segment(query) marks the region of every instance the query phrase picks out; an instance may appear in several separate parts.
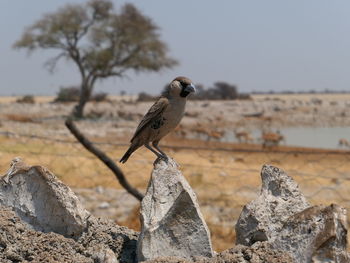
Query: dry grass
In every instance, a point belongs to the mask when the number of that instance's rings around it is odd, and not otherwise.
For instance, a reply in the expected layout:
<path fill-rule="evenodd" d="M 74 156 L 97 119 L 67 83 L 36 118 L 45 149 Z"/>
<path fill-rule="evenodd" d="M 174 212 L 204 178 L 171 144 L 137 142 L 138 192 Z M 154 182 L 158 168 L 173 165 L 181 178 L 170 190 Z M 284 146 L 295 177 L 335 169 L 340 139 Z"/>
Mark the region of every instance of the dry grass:
<path fill-rule="evenodd" d="M 137 96 L 133 95 L 117 96 L 119 95 L 108 95 L 108 98 L 115 101 L 127 100 L 136 100 L 137 98 Z M 56 96 L 34 96 L 35 102 L 38 103 L 48 103 L 54 101 L 55 97 Z M 19 99 L 23 97 L 24 96 L 0 96 L 0 103 L 14 103 Z"/>
<path fill-rule="evenodd" d="M 311 98 L 316 98 L 332 100 L 339 101 L 350 101 L 350 93 L 346 93 L 344 94 L 254 94 L 250 96 L 255 100 L 266 99 L 266 98 L 270 99 L 293 100 L 300 100 L 305 101 Z M 126 95 L 122 96 L 116 95 L 108 95 L 108 99 L 109 98 L 115 101 L 128 100 L 136 100 L 138 95 Z M 54 101 L 55 96 L 34 96 L 36 103 L 46 103 Z M 0 96 L 0 103 L 14 103 L 18 99 L 23 96 Z"/>
<path fill-rule="evenodd" d="M 302 190 L 313 204 L 324 204 L 337 203 L 350 209 L 349 191 L 350 187 L 350 153 L 330 152 L 323 150 L 309 150 L 301 148 L 281 147 L 263 153 L 260 145 L 228 144 L 178 139 L 171 137 L 165 139 L 162 144 L 179 147 L 164 147 L 164 150 L 180 164 L 180 169 L 195 191 L 199 200 L 202 212 L 210 229 L 215 250 L 220 251 L 233 246 L 235 237 L 234 226 L 243 206 L 256 197 L 261 184 L 260 171 L 263 164 L 267 163 L 275 165 L 283 169 L 298 182 Z M 105 166 L 78 144 L 57 142 L 27 137 L 6 137 L 0 135 L 0 173 L 5 173 L 12 158 L 22 156 L 28 164 L 46 166 L 65 183 L 72 187 L 83 188 L 92 188 L 98 186 L 109 188 L 122 188 L 114 176 Z M 5 105 L 2 115 L 5 131 L 12 131 L 16 133 L 39 134 L 47 136 L 66 129 L 61 121 L 43 121 L 41 125 L 31 125 L 39 117 L 63 116 L 69 112 L 72 105 L 56 105 L 48 107 L 40 104 L 52 101 L 54 96 L 35 97 L 36 104 L 33 109 L 26 105 L 19 107 L 15 102 L 18 97 L 0 97 L 0 103 L 14 103 L 13 105 Z M 143 191 L 146 187 L 153 167 L 154 156 L 150 151 L 140 148 L 127 163 L 120 166 L 132 185 Z M 224 117 L 220 112 L 223 102 L 208 103 L 209 107 L 201 107 L 202 102 L 192 102 L 196 118 L 190 117 L 184 118 L 183 123 L 187 121 L 188 127 L 197 126 L 196 119 L 200 118 L 211 127 L 214 120 L 219 128 L 224 124 L 228 127 L 234 126 L 235 115 L 229 120 L 230 115 Z M 299 100 L 308 102 L 315 97 L 323 100 L 350 101 L 350 94 L 303 94 L 299 95 L 253 95 L 254 105 L 266 100 Z M 104 135 L 93 140 L 116 143 L 130 140 L 122 138 L 124 133 L 130 135 L 127 129 L 119 134 L 114 129 L 110 130 L 98 122 L 92 123 L 81 123 L 86 132 L 93 131 L 95 135 L 102 131 L 112 135 L 111 139 Z M 125 113 L 140 114 L 146 111 L 150 104 L 144 103 L 133 104 L 127 103 L 112 104 L 108 106 L 111 113 L 120 106 Z M 127 146 L 118 146 L 106 143 L 98 146 L 117 162 L 126 150 Z M 118 223 L 139 231 L 139 207 L 135 207 L 127 220 Z M 305 103 L 289 115 L 300 112 L 303 119 L 310 111 L 312 114 L 314 106 Z M 135 128 L 138 117 L 133 121 L 127 120 L 120 121 L 116 127 Z M 240 107 L 230 108 L 233 112 L 242 107 L 247 107 L 248 112 L 254 112 L 251 103 L 239 103 Z M 90 110 L 104 111 L 106 104 L 90 104 Z M 108 96 L 115 101 L 135 99 L 132 97 Z M 284 119 L 286 112 L 282 116 L 271 112 L 273 120 Z M 224 102 L 232 105 L 238 102 Z M 289 109 L 291 104 L 287 104 L 285 109 Z M 76 141 L 71 136 L 70 141 Z M 342 123 L 347 119 L 341 118 Z M 103 106 L 100 110 L 97 106 Z M 213 118 L 207 120 L 208 116 Z"/>
<path fill-rule="evenodd" d="M 0 96 L 0 103 L 14 103 L 19 99 L 23 97 L 24 96 Z M 54 96 L 34 96 L 36 104 L 37 103 L 45 103 L 52 102 L 54 98 Z"/>
<path fill-rule="evenodd" d="M 306 101 L 311 99 L 309 98 L 318 98 L 324 100 L 324 99 L 328 100 L 341 101 L 349 101 L 350 99 L 350 93 L 340 94 L 342 93 L 336 94 L 329 94 L 323 93 L 325 94 L 256 94 L 252 95 L 252 98 L 257 99 L 272 99 L 291 100 L 297 100 Z"/>
<path fill-rule="evenodd" d="M 197 149 L 164 148 L 166 152 L 178 162 L 181 170 L 197 194 L 203 213 L 211 232 L 214 248 L 218 251 L 231 247 L 235 238 L 234 227 L 235 221 L 238 217 L 243 205 L 252 200 L 256 195 L 261 183 L 259 174 L 263 164 L 268 163 L 281 167 L 299 183 L 303 191 L 314 204 L 322 203 L 326 204 L 337 203 L 349 207 L 348 198 L 348 190 L 350 186 L 350 180 L 346 179 L 350 173 L 350 154 L 327 153 L 327 151 L 313 152 L 306 152 L 301 149 L 299 154 L 290 154 L 292 148 L 284 147 L 281 152 L 251 152 L 243 150 L 254 149 L 258 150 L 260 146 L 241 145 L 242 150 L 237 150 L 237 145 L 191 141 L 184 142 L 168 139 L 163 143 L 175 145 L 183 144 L 187 147 L 197 147 Z M 16 156 L 20 155 L 29 164 L 44 165 L 54 172 L 62 181 L 72 187 L 85 187 L 89 188 L 99 186 L 115 188 L 121 188 L 114 176 L 105 166 L 78 144 L 55 143 L 37 139 L 10 138 L 0 135 L 0 170 L 5 172 L 11 160 Z M 153 165 L 154 156 L 151 152 L 140 148 L 127 163 L 121 166 L 131 184 L 140 189 L 146 188 Z M 116 161 L 121 157 L 128 146 L 119 146 L 107 145 L 98 145 Z M 135 207 L 127 221 L 119 223 L 139 231 L 139 207 Z"/>
<path fill-rule="evenodd" d="M 38 123 L 39 121 L 34 119 L 36 118 L 33 116 L 26 115 L 20 114 L 6 114 L 5 116 L 7 120 L 18 122 L 27 123 Z"/>
<path fill-rule="evenodd" d="M 118 218 L 116 221 L 117 224 L 125 226 L 136 231 L 140 231 L 141 230 L 140 217 L 140 206 L 138 205 L 139 206 L 135 206 L 129 216 L 125 221 L 118 221 Z"/>
<path fill-rule="evenodd" d="M 213 248 L 216 251 L 220 252 L 232 247 L 235 244 L 236 234 L 233 226 L 229 227 L 225 227 L 219 224 L 213 224 L 209 222 L 207 222 L 209 228 L 211 232 L 211 237 Z"/>

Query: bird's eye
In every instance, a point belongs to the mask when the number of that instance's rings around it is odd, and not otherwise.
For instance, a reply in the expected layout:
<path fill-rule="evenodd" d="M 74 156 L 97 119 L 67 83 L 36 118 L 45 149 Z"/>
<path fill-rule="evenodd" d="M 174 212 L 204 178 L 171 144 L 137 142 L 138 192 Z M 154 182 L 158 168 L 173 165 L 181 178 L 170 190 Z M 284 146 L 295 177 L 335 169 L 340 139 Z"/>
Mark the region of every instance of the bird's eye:
<path fill-rule="evenodd" d="M 184 88 L 188 85 L 184 82 L 180 82 L 181 86 Z"/>

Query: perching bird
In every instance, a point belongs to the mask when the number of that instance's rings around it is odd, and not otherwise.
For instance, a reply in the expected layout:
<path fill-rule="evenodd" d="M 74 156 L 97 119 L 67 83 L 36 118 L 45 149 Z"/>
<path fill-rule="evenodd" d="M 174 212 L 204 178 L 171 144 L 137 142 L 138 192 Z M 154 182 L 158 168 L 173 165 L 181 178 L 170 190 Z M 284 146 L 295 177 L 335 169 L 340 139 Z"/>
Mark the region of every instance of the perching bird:
<path fill-rule="evenodd" d="M 143 118 L 137 128 L 134 135 L 131 140 L 131 144 L 128 150 L 120 160 L 121 163 L 125 163 L 133 152 L 143 145 L 150 150 L 159 158 L 167 160 L 168 158 L 166 154 L 159 148 L 158 144 L 160 140 L 177 126 L 183 117 L 187 98 L 189 94 L 195 92 L 195 88 L 190 79 L 183 77 L 176 77 L 169 85 L 158 100 L 156 101 Z M 154 148 L 150 146 L 151 141 Z"/>

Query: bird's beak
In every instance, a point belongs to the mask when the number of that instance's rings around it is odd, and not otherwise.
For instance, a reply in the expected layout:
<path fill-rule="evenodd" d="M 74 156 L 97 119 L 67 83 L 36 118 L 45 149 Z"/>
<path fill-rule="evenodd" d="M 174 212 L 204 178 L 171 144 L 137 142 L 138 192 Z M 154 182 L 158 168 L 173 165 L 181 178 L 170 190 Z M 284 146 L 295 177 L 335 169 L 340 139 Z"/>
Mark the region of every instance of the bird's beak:
<path fill-rule="evenodd" d="M 187 92 L 191 93 L 192 91 L 194 93 L 196 91 L 195 87 L 192 83 L 188 85 L 187 85 L 184 90 Z"/>

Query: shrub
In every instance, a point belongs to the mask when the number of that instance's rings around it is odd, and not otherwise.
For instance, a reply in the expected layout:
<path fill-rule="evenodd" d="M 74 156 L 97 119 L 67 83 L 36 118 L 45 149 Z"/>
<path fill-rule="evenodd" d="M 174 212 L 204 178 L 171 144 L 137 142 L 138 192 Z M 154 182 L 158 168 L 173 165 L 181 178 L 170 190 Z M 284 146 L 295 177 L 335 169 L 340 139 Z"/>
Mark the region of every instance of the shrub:
<path fill-rule="evenodd" d="M 55 102 L 75 102 L 79 101 L 80 93 L 80 88 L 75 86 L 71 86 L 69 87 L 61 87 L 54 101 Z M 104 92 L 98 92 L 100 93 L 96 93 L 91 96 L 90 101 L 94 101 L 99 102 L 106 101 L 107 99 L 108 94 Z"/>
<path fill-rule="evenodd" d="M 251 98 L 249 94 L 243 94 L 238 93 L 238 90 L 236 86 L 225 82 L 216 82 L 213 87 L 207 89 L 201 84 L 196 84 L 196 92 L 189 97 L 189 99 L 194 100 L 233 100 L 237 99 L 246 100 L 250 100 Z M 155 101 L 156 97 L 144 92 L 139 93 L 137 101 Z M 164 88 L 162 94 L 166 91 L 168 84 Z"/>
<path fill-rule="evenodd" d="M 214 89 L 213 89 L 217 95 L 220 99 L 227 100 L 231 100 L 236 99 L 238 98 L 238 94 L 237 87 L 234 85 L 229 84 L 225 82 L 216 82 L 214 85 Z"/>
<path fill-rule="evenodd" d="M 92 101 L 99 102 L 107 101 L 107 98 L 108 94 L 104 92 L 101 92 L 94 94 L 91 98 L 90 100 Z"/>
<path fill-rule="evenodd" d="M 196 89 L 197 89 L 196 93 L 192 96 L 189 98 L 196 100 L 232 100 L 237 99 L 239 98 L 239 94 L 235 85 L 232 85 L 225 82 L 216 82 L 212 88 L 206 89 L 200 84 L 196 85 Z"/>
<path fill-rule="evenodd" d="M 239 94 L 237 99 L 242 100 L 252 100 L 252 98 L 250 94 L 246 93 L 241 93 Z"/>
<path fill-rule="evenodd" d="M 16 101 L 17 103 L 21 103 L 34 104 L 35 102 L 34 96 L 30 95 L 27 95 L 23 96 L 17 99 Z"/>
<path fill-rule="evenodd" d="M 57 94 L 56 98 L 55 98 L 54 102 L 74 102 L 79 101 L 80 92 L 80 88 L 73 86 L 69 87 L 61 87 Z"/>
<path fill-rule="evenodd" d="M 144 101 L 153 101 L 157 98 L 156 97 L 149 94 L 145 92 L 140 92 L 138 95 L 137 101 L 143 102 Z"/>

